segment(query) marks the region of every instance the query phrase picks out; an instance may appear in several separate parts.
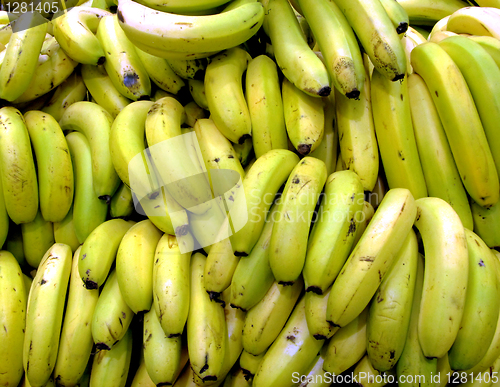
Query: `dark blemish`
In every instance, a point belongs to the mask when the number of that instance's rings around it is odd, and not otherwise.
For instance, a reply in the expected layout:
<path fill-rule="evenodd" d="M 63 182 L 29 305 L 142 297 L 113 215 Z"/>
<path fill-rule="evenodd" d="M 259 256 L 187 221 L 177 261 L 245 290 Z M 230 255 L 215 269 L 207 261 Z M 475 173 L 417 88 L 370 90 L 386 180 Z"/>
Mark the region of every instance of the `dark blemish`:
<path fill-rule="evenodd" d="M 311 292 L 316 294 L 321 295 L 323 294 L 320 287 L 318 286 L 309 286 L 306 290 L 306 292 Z"/>
<path fill-rule="evenodd" d="M 478 264 L 479 266 L 484 267 L 485 265 L 482 259 L 481 258 Z"/>
<path fill-rule="evenodd" d="M 300 179 L 297 177 L 295 177 L 292 181 L 293 184 L 298 184 L 300 183 Z"/>
<path fill-rule="evenodd" d="M 436 97 L 439 97 L 438 92 L 436 89 L 435 93 Z"/>
<path fill-rule="evenodd" d="M 123 80 L 124 85 L 128 88 L 130 88 L 134 86 L 137 82 L 139 79 L 139 78 L 138 74 L 134 73 L 130 73 L 126 74 Z"/>
<path fill-rule="evenodd" d="M 41 282 L 40 280 L 40 285 L 43 285 L 48 282 L 42 278 Z"/>
<path fill-rule="evenodd" d="M 292 342 L 292 343 L 296 343 L 295 342 L 296 337 L 292 335 L 289 335 L 285 338 L 288 340 Z"/>

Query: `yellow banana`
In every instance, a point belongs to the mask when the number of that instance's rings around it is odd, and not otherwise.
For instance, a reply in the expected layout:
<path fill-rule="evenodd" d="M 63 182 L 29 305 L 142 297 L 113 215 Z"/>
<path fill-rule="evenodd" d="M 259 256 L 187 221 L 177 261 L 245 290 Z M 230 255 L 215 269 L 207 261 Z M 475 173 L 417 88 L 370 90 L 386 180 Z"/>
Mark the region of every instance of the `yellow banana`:
<path fill-rule="evenodd" d="M 34 268 L 38 268 L 42 258 L 47 250 L 53 245 L 55 241 L 52 223 L 44 219 L 40 211 L 38 211 L 35 219 L 31 222 L 21 224 L 21 229 L 23 244 L 24 257 L 29 265 Z"/>
<path fill-rule="evenodd" d="M 122 183 L 113 196 L 111 200 L 110 207 L 110 218 L 128 218 L 133 214 L 134 210 L 134 202 L 130 188 L 126 184 Z"/>
<path fill-rule="evenodd" d="M 328 300 L 331 288 L 327 288 L 322 294 L 317 294 L 313 292 L 306 292 L 304 296 L 306 304 L 306 318 L 309 331 L 317 340 L 326 340 L 330 338 L 338 331 L 339 327 L 335 327 L 327 321 L 326 315 Z"/>
<path fill-rule="evenodd" d="M 500 40 L 490 36 L 480 36 L 472 35 L 467 37 L 478 43 L 491 55 L 497 66 L 500 66 Z"/>
<path fill-rule="evenodd" d="M 393 24 L 396 29 L 398 35 L 404 34 L 408 30 L 409 24 L 409 15 L 400 3 L 396 0 L 381 0 L 381 3 L 387 13 Z"/>
<path fill-rule="evenodd" d="M 44 112 L 51 115 L 56 121 L 59 121 L 67 108 L 72 104 L 79 101 L 83 101 L 85 98 L 87 93 L 87 89 L 81 76 L 77 72 L 73 72 L 68 78 L 57 87 L 54 93 L 41 109 Z"/>

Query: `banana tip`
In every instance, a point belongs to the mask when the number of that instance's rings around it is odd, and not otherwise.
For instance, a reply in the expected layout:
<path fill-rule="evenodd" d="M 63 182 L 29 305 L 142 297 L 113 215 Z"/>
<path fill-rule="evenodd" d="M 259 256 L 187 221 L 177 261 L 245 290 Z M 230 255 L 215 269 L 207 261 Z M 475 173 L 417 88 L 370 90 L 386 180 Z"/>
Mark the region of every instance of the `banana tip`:
<path fill-rule="evenodd" d="M 408 23 L 406 22 L 401 22 L 396 29 L 396 31 L 398 34 L 402 34 L 406 32 L 408 29 Z"/>

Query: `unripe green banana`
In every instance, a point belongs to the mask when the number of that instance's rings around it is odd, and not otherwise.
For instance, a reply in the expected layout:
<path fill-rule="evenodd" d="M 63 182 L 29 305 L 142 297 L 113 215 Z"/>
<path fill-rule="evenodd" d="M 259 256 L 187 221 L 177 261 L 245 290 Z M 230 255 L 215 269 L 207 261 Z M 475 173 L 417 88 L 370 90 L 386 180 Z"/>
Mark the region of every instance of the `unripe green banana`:
<path fill-rule="evenodd" d="M 53 245 L 55 241 L 52 223 L 44 219 L 40 211 L 38 211 L 35 219 L 31 222 L 21 224 L 21 228 L 23 243 L 24 258 L 29 265 L 34 268 L 38 268 L 43 256 L 49 248 Z"/>
<path fill-rule="evenodd" d="M 113 196 L 111 200 L 110 207 L 110 214 L 111 218 L 127 218 L 133 214 L 134 210 L 134 202 L 130 188 L 126 184 L 122 183 Z"/>
<path fill-rule="evenodd" d="M 500 55 L 499 51 L 500 45 L 500 41 L 494 37 L 488 36 L 482 36 L 472 35 L 467 37 L 480 44 L 491 56 L 497 65 L 500 66 Z"/>
<path fill-rule="evenodd" d="M 355 217 L 356 223 L 356 230 L 352 246 L 356 246 L 359 240 L 365 231 L 369 223 L 373 217 L 375 211 L 372 205 L 365 200 L 361 211 L 357 213 Z"/>

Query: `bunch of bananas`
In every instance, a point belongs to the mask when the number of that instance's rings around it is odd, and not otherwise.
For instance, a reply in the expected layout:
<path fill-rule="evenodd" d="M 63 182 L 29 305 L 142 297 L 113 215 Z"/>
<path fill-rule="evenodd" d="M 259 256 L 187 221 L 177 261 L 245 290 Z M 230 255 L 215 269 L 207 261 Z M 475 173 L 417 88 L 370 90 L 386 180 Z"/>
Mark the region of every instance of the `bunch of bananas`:
<path fill-rule="evenodd" d="M 149 386 L 302 387 L 347 382 L 373 387 L 393 383 L 414 385 L 500 386 L 500 0 L 352 0 L 90 0 L 66 5 L 56 13 L 0 11 L 0 326 L 0 386 L 130 387 Z"/>

